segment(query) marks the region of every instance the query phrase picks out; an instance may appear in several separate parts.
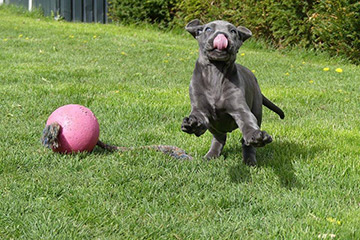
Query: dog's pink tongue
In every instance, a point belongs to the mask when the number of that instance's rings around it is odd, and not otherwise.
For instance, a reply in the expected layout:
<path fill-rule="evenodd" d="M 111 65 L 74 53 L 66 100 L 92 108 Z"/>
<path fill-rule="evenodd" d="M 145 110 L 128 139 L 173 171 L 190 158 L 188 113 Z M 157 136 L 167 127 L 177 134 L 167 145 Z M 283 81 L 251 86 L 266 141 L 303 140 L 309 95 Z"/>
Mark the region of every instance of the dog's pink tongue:
<path fill-rule="evenodd" d="M 218 49 L 221 50 L 226 49 L 228 45 L 228 40 L 225 36 L 224 34 L 218 34 L 214 40 L 213 43 L 213 47 Z"/>

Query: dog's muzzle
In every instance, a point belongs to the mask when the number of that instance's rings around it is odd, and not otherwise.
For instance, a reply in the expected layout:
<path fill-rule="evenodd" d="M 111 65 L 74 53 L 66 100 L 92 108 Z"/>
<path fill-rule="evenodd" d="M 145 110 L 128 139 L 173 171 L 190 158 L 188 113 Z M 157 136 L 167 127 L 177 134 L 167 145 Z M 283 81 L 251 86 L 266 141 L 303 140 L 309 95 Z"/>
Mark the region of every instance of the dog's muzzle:
<path fill-rule="evenodd" d="M 213 41 L 213 45 L 214 49 L 223 50 L 225 50 L 228 46 L 228 42 L 229 44 L 227 37 L 223 34 L 218 34 Z"/>

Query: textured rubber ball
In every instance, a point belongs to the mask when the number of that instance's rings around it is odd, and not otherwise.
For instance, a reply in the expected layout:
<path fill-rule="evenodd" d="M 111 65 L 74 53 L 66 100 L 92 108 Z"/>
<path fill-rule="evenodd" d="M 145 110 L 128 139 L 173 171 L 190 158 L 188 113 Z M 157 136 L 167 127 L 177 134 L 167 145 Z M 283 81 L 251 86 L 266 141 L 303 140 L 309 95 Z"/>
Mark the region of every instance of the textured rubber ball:
<path fill-rule="evenodd" d="M 99 124 L 95 116 L 90 109 L 78 104 L 69 104 L 58 108 L 50 115 L 46 123 L 46 126 L 43 133 L 42 141 L 43 145 L 51 148 L 54 152 L 67 153 L 79 152 L 86 151 L 91 152 L 97 144 L 99 137 Z"/>

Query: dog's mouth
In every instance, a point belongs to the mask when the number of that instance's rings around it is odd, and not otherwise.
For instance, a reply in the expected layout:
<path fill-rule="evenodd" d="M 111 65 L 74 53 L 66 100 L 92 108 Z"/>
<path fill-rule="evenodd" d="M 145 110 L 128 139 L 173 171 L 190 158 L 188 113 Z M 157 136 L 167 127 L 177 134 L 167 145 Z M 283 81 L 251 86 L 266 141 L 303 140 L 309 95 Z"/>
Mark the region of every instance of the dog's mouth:
<path fill-rule="evenodd" d="M 224 34 L 219 34 L 214 38 L 213 42 L 213 46 L 214 50 L 216 49 L 220 51 L 226 50 L 228 46 L 229 42 L 227 38 Z"/>
<path fill-rule="evenodd" d="M 208 40 L 208 41 L 205 46 L 205 50 L 209 52 L 216 52 L 220 53 L 220 52 L 224 53 L 230 50 L 231 46 L 231 42 L 225 34 L 221 33 L 220 33 L 216 35 L 215 38 Z"/>
<path fill-rule="evenodd" d="M 231 54 L 232 49 L 231 44 L 231 42 L 224 33 L 218 33 L 214 39 L 209 41 L 206 48 L 207 55 L 210 60 L 221 61 L 227 61 L 229 58 Z"/>

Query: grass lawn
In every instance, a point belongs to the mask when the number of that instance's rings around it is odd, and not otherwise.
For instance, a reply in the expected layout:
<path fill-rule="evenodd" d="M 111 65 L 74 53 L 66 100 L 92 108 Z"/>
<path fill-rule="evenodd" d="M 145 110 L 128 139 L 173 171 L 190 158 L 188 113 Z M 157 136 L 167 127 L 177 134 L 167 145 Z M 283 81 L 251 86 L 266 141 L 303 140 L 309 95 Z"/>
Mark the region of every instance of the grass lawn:
<path fill-rule="evenodd" d="M 324 54 L 317 55 L 303 50 L 281 52 L 265 49 L 257 42 L 247 41 L 239 51 L 238 62 L 255 71 L 264 95 L 283 108 L 287 118 L 281 121 L 275 113 L 265 109 L 262 128 L 274 137 L 274 142 L 264 148 L 258 149 L 258 167 L 249 167 L 243 164 L 241 157 L 240 130 L 229 134 L 223 157 L 207 162 L 202 159 L 210 145 L 211 137 L 210 132 L 199 138 L 180 132 L 181 120 L 191 112 L 188 88 L 197 53 L 197 42 L 187 33 L 166 33 L 146 27 L 139 28 L 122 26 L 58 22 L 40 17 L 22 15 L 0 6 L 0 239 L 360 239 L 360 67 L 339 59 L 330 59 Z M 177 145 L 195 157 L 193 161 L 179 161 L 157 152 L 142 150 L 119 153 L 106 152 L 97 147 L 92 154 L 60 155 L 42 147 L 40 137 L 48 115 L 58 107 L 70 103 L 82 104 L 91 109 L 99 120 L 101 141 L 122 146 L 138 146 L 156 144 Z"/>

